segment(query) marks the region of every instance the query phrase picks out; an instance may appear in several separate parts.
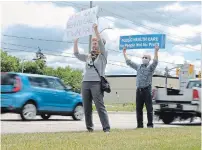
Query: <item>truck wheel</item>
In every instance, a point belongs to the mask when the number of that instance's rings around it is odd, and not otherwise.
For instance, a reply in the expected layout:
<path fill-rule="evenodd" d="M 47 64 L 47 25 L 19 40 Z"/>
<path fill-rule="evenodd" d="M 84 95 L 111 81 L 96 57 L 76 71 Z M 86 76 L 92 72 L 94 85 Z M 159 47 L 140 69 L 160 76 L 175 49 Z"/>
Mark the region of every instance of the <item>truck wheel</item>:
<path fill-rule="evenodd" d="M 174 116 L 169 115 L 171 116 L 167 115 L 163 115 L 165 116 L 161 117 L 163 122 L 165 123 L 163 124 L 169 124 L 173 122 L 174 120 Z"/>

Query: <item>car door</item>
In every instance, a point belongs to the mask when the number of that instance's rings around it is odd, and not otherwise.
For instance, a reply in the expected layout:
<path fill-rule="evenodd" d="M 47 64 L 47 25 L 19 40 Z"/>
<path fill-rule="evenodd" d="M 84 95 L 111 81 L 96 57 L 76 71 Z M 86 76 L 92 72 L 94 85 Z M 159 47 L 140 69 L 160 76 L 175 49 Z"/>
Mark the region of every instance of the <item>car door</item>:
<path fill-rule="evenodd" d="M 51 102 L 52 106 L 54 106 L 56 111 L 71 111 L 71 97 L 70 99 L 71 94 L 68 94 L 68 91 L 67 91 L 65 86 L 64 85 L 60 80 L 56 78 L 51 78 L 53 79 L 48 79 L 48 81 L 49 85 L 54 92 L 55 94 L 54 98 Z"/>
<path fill-rule="evenodd" d="M 51 101 L 55 100 L 54 99 L 54 97 L 55 93 L 49 88 L 49 85 L 45 77 L 28 77 L 30 83 L 32 87 L 32 89 L 34 96 L 36 96 L 38 100 L 39 98 L 38 104 L 39 110 L 43 110 L 48 111 L 53 109 L 52 104 L 51 106 Z"/>

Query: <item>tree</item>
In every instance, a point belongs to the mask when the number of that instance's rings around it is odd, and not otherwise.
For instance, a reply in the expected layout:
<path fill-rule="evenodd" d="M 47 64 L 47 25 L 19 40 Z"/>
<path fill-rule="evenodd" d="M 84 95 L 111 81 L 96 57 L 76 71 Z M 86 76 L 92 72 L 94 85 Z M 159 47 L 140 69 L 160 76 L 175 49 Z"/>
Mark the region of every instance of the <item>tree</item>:
<path fill-rule="evenodd" d="M 38 47 L 39 50 L 36 52 L 36 58 L 34 58 L 34 59 L 36 63 L 36 66 L 37 64 L 40 69 L 40 74 L 43 74 L 43 71 L 46 66 L 46 56 L 42 53 L 40 48 Z"/>
<path fill-rule="evenodd" d="M 62 68 L 61 67 L 57 68 L 56 73 L 57 71 L 57 76 L 62 79 L 65 84 L 70 86 L 72 87 L 74 91 L 79 92 L 80 92 L 82 78 L 82 74 L 81 71 L 77 70 L 75 70 L 71 69 L 68 65 L 68 67 Z"/>
<path fill-rule="evenodd" d="M 20 68 L 19 69 L 20 64 L 20 60 L 16 57 L 10 55 L 9 56 L 7 52 L 0 50 L 1 54 L 1 72 L 19 72 Z"/>
<path fill-rule="evenodd" d="M 28 61 L 24 62 L 23 66 L 24 64 L 24 73 L 39 74 L 43 74 L 43 71 L 40 67 L 37 62 Z"/>
<path fill-rule="evenodd" d="M 59 78 L 63 81 L 66 86 L 67 86 L 67 85 L 72 87 L 73 89 L 73 91 L 80 93 L 82 78 L 82 72 L 80 70 L 76 70 L 71 68 L 68 66 L 64 68 L 60 67 L 59 67 L 55 69 L 51 67 L 46 67 L 45 66 L 44 71 L 43 73 L 50 76 L 54 76 Z"/>
<path fill-rule="evenodd" d="M 39 60 L 41 59 L 35 61 L 36 64 L 39 69 L 39 73 L 42 74 L 43 74 L 44 70 L 46 66 L 46 62 L 43 60 Z"/>
<path fill-rule="evenodd" d="M 75 70 L 71 68 L 68 66 L 64 68 L 60 67 L 58 67 L 58 68 L 54 70 L 50 68 L 51 67 L 45 69 L 45 73 L 48 75 L 55 76 L 59 78 L 63 81 L 65 85 L 71 86 L 75 92 L 79 92 L 80 93 L 81 84 L 82 78 L 82 72 L 79 70 Z"/>
<path fill-rule="evenodd" d="M 43 70 L 43 74 L 51 76 L 57 76 L 56 71 L 54 68 L 50 67 L 45 67 Z"/>
<path fill-rule="evenodd" d="M 82 73 L 80 70 L 76 70 L 71 68 L 68 66 L 64 68 L 60 67 L 56 68 L 46 66 L 46 62 L 42 59 L 41 58 L 43 57 L 37 57 L 39 58 L 34 60 L 36 61 L 27 61 L 20 63 L 20 60 L 17 58 L 13 56 L 8 55 L 6 52 L 1 51 L 2 59 L 2 71 L 6 72 L 10 71 L 14 71 L 16 72 L 21 71 L 21 69 L 23 64 L 24 71 L 23 71 L 24 73 L 41 74 L 58 77 L 59 78 L 63 81 L 65 85 L 71 86 L 73 89 L 73 91 L 80 93 L 82 77 Z"/>
<path fill-rule="evenodd" d="M 44 60 L 42 61 L 46 62 L 46 56 L 42 53 L 40 48 L 38 47 L 39 50 L 36 52 L 36 60 Z"/>

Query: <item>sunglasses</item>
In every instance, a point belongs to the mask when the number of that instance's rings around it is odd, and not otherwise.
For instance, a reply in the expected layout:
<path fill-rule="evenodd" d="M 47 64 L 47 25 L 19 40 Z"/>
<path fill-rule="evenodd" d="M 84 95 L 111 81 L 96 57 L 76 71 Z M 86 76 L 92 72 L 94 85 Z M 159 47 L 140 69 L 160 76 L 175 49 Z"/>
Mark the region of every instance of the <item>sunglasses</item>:
<path fill-rule="evenodd" d="M 148 57 L 142 57 L 142 59 L 148 59 Z"/>

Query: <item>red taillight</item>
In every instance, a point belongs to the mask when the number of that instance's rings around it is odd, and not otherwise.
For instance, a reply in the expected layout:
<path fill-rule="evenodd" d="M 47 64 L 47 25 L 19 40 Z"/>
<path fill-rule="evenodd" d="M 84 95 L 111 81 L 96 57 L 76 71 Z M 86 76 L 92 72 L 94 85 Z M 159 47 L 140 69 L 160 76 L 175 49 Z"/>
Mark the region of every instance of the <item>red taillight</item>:
<path fill-rule="evenodd" d="M 21 81 L 19 77 L 16 77 L 15 84 L 14 85 L 13 92 L 17 92 L 21 90 Z"/>
<path fill-rule="evenodd" d="M 198 90 L 194 89 L 193 90 L 193 100 L 199 100 L 199 95 Z"/>

